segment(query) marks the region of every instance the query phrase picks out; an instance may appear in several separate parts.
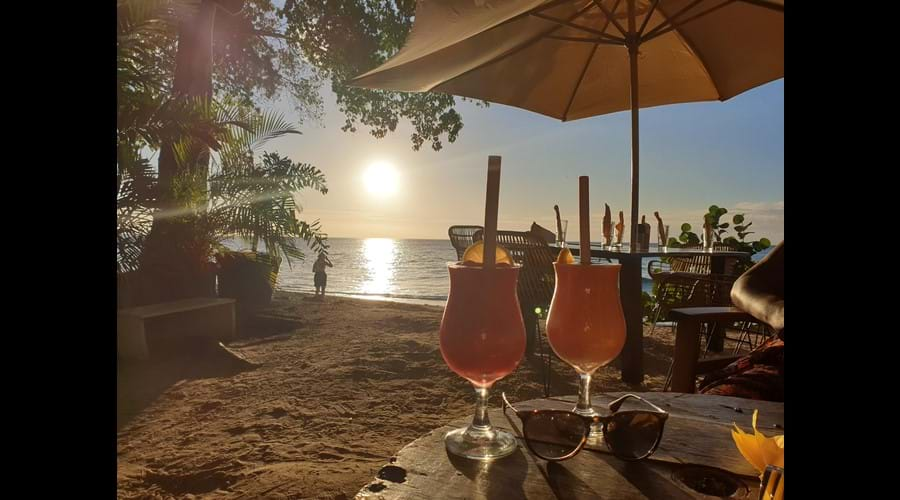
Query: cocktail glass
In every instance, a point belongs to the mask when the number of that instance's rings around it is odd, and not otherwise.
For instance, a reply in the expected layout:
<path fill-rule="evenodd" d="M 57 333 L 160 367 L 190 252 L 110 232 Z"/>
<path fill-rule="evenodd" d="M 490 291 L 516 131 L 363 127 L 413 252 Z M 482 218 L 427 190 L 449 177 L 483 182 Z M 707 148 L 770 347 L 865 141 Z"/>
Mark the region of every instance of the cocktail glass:
<path fill-rule="evenodd" d="M 509 455 L 516 450 L 517 440 L 512 434 L 492 427 L 488 414 L 488 391 L 494 383 L 512 372 L 517 366 L 525 351 L 526 339 L 524 325 L 516 292 L 517 282 L 520 266 L 498 265 L 493 268 L 484 268 L 479 265 L 452 263 L 448 266 L 450 278 L 450 291 L 440 327 L 440 347 L 443 358 L 450 369 L 473 384 L 476 395 L 476 410 L 471 426 L 450 431 L 444 438 L 447 451 L 456 455 L 477 460 L 491 460 Z"/>
<path fill-rule="evenodd" d="M 618 356 L 625 344 L 625 321 L 619 294 L 619 284 L 620 264 L 590 265 L 555 263 L 556 284 L 548 315 L 546 330 L 549 343 L 559 357 L 574 368 L 580 378 L 578 402 L 573 411 L 588 416 L 598 415 L 591 403 L 590 390 L 591 379 L 596 370 L 606 365 Z M 594 425 L 587 441 L 595 445 L 602 439 L 600 425 Z"/>
<path fill-rule="evenodd" d="M 556 243 L 558 247 L 563 248 L 567 247 L 566 239 L 568 220 L 561 220 L 560 223 L 558 232 L 556 236 Z"/>

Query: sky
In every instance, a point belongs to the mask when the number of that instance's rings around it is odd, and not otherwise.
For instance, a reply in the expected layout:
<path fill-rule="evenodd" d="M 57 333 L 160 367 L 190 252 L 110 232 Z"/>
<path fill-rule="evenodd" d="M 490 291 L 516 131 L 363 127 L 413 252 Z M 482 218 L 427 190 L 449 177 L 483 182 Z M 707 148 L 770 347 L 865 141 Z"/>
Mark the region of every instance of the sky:
<path fill-rule="evenodd" d="M 555 227 L 554 203 L 559 205 L 563 219 L 570 220 L 567 240 L 577 240 L 578 176 L 591 176 L 592 235 L 599 236 L 605 202 L 615 213 L 624 210 L 627 224 L 630 211 L 630 113 L 625 111 L 566 123 L 525 110 L 493 103 L 486 109 L 457 99 L 457 110 L 462 114 L 464 126 L 455 144 L 443 140 L 444 148 L 435 153 L 427 142 L 418 153 L 412 150 L 411 127 L 404 123 L 384 139 L 376 139 L 362 126 L 354 133 L 340 131 L 345 117 L 338 111 L 328 84 L 322 90 L 326 111 L 320 123 L 306 121 L 300 128 L 302 135 L 289 135 L 266 144 L 262 149 L 287 154 L 292 160 L 313 164 L 324 172 L 330 189 L 327 195 L 307 191 L 297 196 L 304 208 L 300 218 L 309 222 L 319 218 L 330 237 L 445 238 L 450 224 L 483 224 L 487 156 L 502 156 L 499 229 L 527 230 L 533 221 L 551 229 Z M 653 211 L 658 211 L 673 233 L 685 221 L 698 228 L 709 205 L 728 208 L 727 222 L 734 213 L 744 213 L 757 232 L 747 239 L 766 237 L 776 243 L 784 237 L 784 86 L 782 78 L 723 102 L 681 104 L 644 109 L 640 111 L 640 211 L 655 225 Z M 365 170 L 378 161 L 394 165 L 398 182 L 394 194 L 372 194 L 367 188 Z M 290 119 L 297 119 L 289 102 L 278 102 L 275 107 Z"/>

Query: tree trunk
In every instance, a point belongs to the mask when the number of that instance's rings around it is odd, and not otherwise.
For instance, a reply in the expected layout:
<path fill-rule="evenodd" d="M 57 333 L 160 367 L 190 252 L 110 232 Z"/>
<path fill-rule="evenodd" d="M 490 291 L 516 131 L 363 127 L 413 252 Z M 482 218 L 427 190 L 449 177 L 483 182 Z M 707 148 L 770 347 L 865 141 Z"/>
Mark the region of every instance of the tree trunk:
<path fill-rule="evenodd" d="M 160 211 L 155 217 L 142 254 L 141 272 L 144 284 L 143 303 L 167 301 L 190 297 L 215 295 L 215 279 L 207 262 L 209 243 L 203 229 L 197 226 L 198 219 L 189 209 L 206 204 L 205 195 L 195 196 L 205 191 L 209 170 L 210 151 L 205 147 L 198 147 L 189 153 L 187 160 L 182 164 L 177 162 L 172 143 L 166 143 L 161 146 L 158 169 Z M 194 16 L 183 21 L 180 26 L 173 87 L 175 99 L 210 99 L 212 95 L 213 34 L 217 4 L 212 0 L 203 0 Z M 194 181 L 194 198 L 186 197 L 175 189 L 177 180 L 188 173 Z"/>
<path fill-rule="evenodd" d="M 216 11 L 215 3 L 210 0 L 203 0 L 196 15 L 192 18 L 182 22 L 180 27 L 173 86 L 173 91 L 176 98 L 195 99 L 207 99 L 212 98 L 213 34 Z M 159 166 L 159 181 L 162 193 L 168 203 L 177 201 L 170 198 L 172 194 L 172 180 L 187 169 L 208 175 L 209 151 L 205 147 L 195 151 L 188 165 L 178 165 L 171 144 L 164 144 L 160 151 Z"/>

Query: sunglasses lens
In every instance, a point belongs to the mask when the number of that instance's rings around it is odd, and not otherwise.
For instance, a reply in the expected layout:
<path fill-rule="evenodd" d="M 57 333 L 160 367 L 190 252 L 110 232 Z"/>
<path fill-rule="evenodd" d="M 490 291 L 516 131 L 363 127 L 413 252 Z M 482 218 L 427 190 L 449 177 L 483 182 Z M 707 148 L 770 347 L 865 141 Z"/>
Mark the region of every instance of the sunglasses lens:
<path fill-rule="evenodd" d="M 628 460 L 635 460 L 643 458 L 651 453 L 660 437 L 663 423 L 659 416 L 651 413 L 616 413 L 606 425 L 604 437 L 609 447 L 616 456 Z"/>
<path fill-rule="evenodd" d="M 550 460 L 558 460 L 571 454 L 576 451 L 586 433 L 587 426 L 582 418 L 570 412 L 560 411 L 542 411 L 527 418 L 523 423 L 524 436 L 533 451 L 540 457 Z"/>

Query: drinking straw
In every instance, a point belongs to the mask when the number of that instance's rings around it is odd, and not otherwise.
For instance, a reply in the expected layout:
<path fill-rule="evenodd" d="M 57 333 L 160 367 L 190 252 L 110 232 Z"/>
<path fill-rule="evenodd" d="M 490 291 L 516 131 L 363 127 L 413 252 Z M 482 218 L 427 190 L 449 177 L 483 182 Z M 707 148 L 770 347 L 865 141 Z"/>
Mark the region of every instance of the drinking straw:
<path fill-rule="evenodd" d="M 484 257 L 483 268 L 492 270 L 495 266 L 496 252 L 496 236 L 498 215 L 501 162 L 501 156 L 489 156 L 487 179 L 487 187 L 485 208 L 484 241 Z"/>
<path fill-rule="evenodd" d="M 561 241 L 563 238 L 561 219 L 560 213 L 558 205 L 554 205 L 554 209 L 556 217 L 557 233 L 557 240 Z"/>
<path fill-rule="evenodd" d="M 654 211 L 654 215 L 658 222 L 658 232 L 661 242 L 665 243 L 666 234 L 664 228 L 664 224 L 658 211 Z"/>
<path fill-rule="evenodd" d="M 581 265 L 590 265 L 591 260 L 590 237 L 590 231 L 589 227 L 590 223 L 589 202 L 589 176 L 579 176 L 579 197 L 580 251 Z"/>
<path fill-rule="evenodd" d="M 611 239 L 612 235 L 612 224 L 611 213 L 610 208 L 608 204 L 604 204 L 605 206 L 605 211 L 602 224 L 603 237 L 606 239 Z"/>
<path fill-rule="evenodd" d="M 622 228 L 617 230 L 617 243 L 621 243 L 624 231 L 624 213 L 620 209 L 619 214 L 619 224 Z"/>

